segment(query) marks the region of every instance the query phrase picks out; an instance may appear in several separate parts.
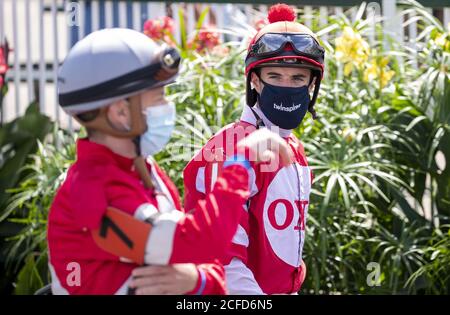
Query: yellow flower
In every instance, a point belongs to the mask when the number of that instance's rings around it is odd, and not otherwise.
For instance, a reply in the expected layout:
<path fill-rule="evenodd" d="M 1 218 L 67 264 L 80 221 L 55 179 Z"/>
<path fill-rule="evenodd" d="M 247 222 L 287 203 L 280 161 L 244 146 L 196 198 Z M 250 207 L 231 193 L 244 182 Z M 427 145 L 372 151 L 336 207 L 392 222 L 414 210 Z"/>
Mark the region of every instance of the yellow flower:
<path fill-rule="evenodd" d="M 446 34 L 439 34 L 435 39 L 435 43 L 439 46 L 444 47 L 446 43 Z"/>
<path fill-rule="evenodd" d="M 345 127 L 341 132 L 344 139 L 347 143 L 348 143 L 352 142 L 355 138 L 356 137 L 356 133 L 354 129 L 349 127 Z"/>
<path fill-rule="evenodd" d="M 352 67 L 361 68 L 363 64 L 367 61 L 370 54 L 370 48 L 368 43 L 364 40 L 360 34 L 356 32 L 350 27 L 346 26 L 344 28 L 342 36 L 341 36 L 336 39 L 336 49 L 335 56 L 337 60 L 342 62 L 345 64 L 344 69 L 344 74 L 347 75 L 354 69 Z"/>
<path fill-rule="evenodd" d="M 437 45 L 441 47 L 444 51 L 450 51 L 450 34 L 448 33 L 439 33 L 435 38 L 434 40 L 436 44 Z"/>
<path fill-rule="evenodd" d="M 374 80 L 379 82 L 381 88 L 385 87 L 395 74 L 396 73 L 388 68 L 389 59 L 386 56 L 382 58 L 374 58 L 369 64 L 364 73 L 364 81 L 369 82 Z"/>

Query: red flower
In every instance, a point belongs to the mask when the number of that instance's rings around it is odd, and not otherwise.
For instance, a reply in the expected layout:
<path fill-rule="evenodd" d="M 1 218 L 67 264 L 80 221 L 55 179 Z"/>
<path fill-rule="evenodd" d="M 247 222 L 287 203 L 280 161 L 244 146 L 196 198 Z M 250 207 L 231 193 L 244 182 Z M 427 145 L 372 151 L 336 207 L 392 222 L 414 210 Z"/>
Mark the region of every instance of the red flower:
<path fill-rule="evenodd" d="M 165 16 L 162 19 L 164 23 L 164 29 L 168 30 L 168 32 L 173 33 L 175 29 L 175 25 L 174 21 L 171 17 Z"/>
<path fill-rule="evenodd" d="M 7 40 L 3 46 L 0 46 L 0 91 L 3 86 L 5 82 L 5 80 L 4 78 L 9 68 L 8 67 L 8 55 L 10 51 L 8 44 Z"/>
<path fill-rule="evenodd" d="M 199 32 L 198 37 L 199 41 L 203 42 L 205 46 L 209 49 L 210 49 L 219 44 L 220 42 L 219 34 L 217 32 L 209 31 L 205 30 L 207 29 L 201 29 Z"/>
<path fill-rule="evenodd" d="M 149 37 L 155 40 L 161 40 L 163 36 L 163 23 L 160 22 L 162 21 L 156 20 L 147 20 L 144 24 L 144 34 L 145 34 Z"/>
<path fill-rule="evenodd" d="M 6 44 L 5 46 L 1 47 L 0 48 L 0 76 L 5 74 L 6 73 L 8 69 L 7 59 L 8 49 Z"/>
<path fill-rule="evenodd" d="M 168 16 L 164 16 L 156 19 L 151 19 L 147 20 L 144 24 L 143 31 L 146 35 L 154 40 L 158 41 L 163 40 L 171 44 L 170 38 L 166 35 L 166 32 L 173 33 L 174 31 L 174 20 Z"/>
<path fill-rule="evenodd" d="M 216 31 L 211 31 L 207 29 L 211 29 L 214 27 L 208 26 L 206 27 L 202 27 L 199 31 L 196 37 L 188 42 L 188 48 L 197 50 L 198 52 L 202 52 L 205 50 L 210 50 L 210 51 L 215 47 L 220 44 L 220 37 L 218 32 Z"/>

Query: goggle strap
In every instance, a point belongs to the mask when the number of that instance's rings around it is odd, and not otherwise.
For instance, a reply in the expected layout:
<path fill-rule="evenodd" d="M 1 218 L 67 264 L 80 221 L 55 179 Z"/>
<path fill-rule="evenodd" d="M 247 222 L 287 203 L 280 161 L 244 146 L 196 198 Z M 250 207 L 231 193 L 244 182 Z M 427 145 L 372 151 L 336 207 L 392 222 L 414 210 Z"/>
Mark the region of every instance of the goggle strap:
<path fill-rule="evenodd" d="M 321 77 L 317 75 L 313 77 L 316 77 L 315 87 L 314 91 L 313 96 L 310 103 L 308 107 L 308 111 L 311 113 L 313 120 L 316 120 L 318 117 L 314 108 L 315 103 L 317 99 L 320 88 L 321 82 Z"/>
<path fill-rule="evenodd" d="M 250 107 L 250 108 L 256 119 L 256 128 L 259 129 L 260 127 L 264 127 L 265 125 L 263 121 L 258 114 L 254 111 L 253 107 Z M 258 73 L 256 72 L 255 71 L 256 76 L 260 79 L 259 80 L 265 84 L 266 84 L 262 79 Z"/>

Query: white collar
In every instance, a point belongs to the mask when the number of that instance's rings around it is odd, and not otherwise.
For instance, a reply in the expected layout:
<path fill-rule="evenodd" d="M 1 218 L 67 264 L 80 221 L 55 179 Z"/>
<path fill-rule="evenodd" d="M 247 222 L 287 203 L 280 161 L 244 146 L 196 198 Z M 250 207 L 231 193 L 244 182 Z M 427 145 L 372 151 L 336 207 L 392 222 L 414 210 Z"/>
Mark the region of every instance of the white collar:
<path fill-rule="evenodd" d="M 279 134 L 282 138 L 286 138 L 290 136 L 292 130 L 286 129 L 281 128 L 273 124 L 263 113 L 260 108 L 258 104 L 256 104 L 253 108 L 253 109 L 262 120 L 266 128 L 270 129 L 270 130 Z M 251 109 L 248 105 L 244 105 L 244 108 L 241 116 L 241 120 L 256 126 L 256 118 Z"/>

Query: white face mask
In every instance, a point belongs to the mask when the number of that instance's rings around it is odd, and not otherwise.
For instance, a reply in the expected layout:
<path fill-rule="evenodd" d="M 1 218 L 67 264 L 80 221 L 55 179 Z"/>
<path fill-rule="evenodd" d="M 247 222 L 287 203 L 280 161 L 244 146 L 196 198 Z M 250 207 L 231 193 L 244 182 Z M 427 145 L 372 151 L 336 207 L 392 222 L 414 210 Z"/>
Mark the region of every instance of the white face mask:
<path fill-rule="evenodd" d="M 175 124 L 176 112 L 174 102 L 169 102 L 171 103 L 153 106 L 146 108 L 144 112 L 146 116 L 147 130 L 140 137 L 141 155 L 145 158 L 150 155 L 154 155 L 162 150 L 170 140 Z"/>

